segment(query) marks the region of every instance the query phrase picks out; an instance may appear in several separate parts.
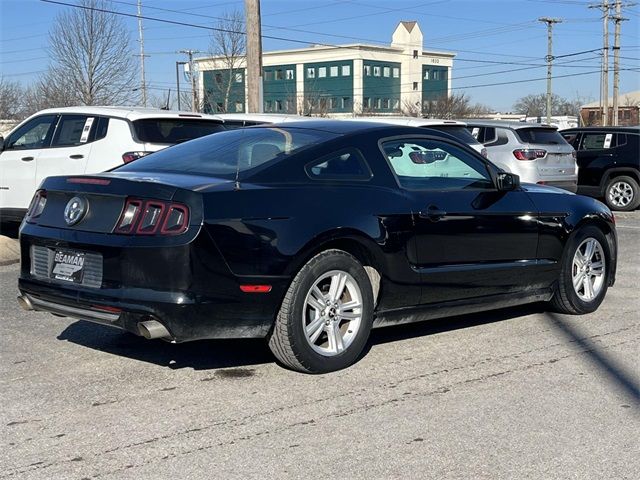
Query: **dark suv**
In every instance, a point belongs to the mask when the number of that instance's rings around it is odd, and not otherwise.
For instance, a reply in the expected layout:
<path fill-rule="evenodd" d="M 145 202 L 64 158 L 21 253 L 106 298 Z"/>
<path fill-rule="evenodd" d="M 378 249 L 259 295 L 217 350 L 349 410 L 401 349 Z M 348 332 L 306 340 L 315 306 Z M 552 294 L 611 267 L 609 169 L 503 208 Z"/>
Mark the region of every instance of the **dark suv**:
<path fill-rule="evenodd" d="M 578 176 L 578 193 L 604 199 L 607 204 L 612 210 L 628 211 L 636 209 L 640 203 L 640 127 L 584 127 L 564 130 L 560 132 L 567 142 L 571 144 L 577 152 Z"/>

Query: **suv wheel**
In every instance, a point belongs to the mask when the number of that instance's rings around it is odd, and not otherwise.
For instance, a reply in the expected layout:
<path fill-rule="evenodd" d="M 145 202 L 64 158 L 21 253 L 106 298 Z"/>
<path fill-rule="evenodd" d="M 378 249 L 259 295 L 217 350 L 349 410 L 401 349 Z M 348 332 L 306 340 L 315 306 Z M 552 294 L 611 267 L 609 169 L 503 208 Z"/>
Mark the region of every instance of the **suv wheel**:
<path fill-rule="evenodd" d="M 280 362 L 292 369 L 307 373 L 325 373 L 348 367 L 359 358 L 368 339 L 373 319 L 373 290 L 368 276 L 362 265 L 352 255 L 340 250 L 328 250 L 315 256 L 296 275 L 284 299 L 269 340 L 269 347 Z"/>
<path fill-rule="evenodd" d="M 632 211 L 640 205 L 640 188 L 635 179 L 627 176 L 619 176 L 611 179 L 608 183 L 605 190 L 605 199 L 606 203 L 612 210 L 625 211 Z"/>

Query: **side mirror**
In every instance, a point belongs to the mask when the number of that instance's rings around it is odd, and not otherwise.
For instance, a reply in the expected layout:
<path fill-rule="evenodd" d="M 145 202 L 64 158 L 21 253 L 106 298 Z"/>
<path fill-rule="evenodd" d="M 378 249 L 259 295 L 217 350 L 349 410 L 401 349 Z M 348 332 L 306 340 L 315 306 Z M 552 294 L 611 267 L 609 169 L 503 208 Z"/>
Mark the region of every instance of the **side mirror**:
<path fill-rule="evenodd" d="M 516 189 L 520 186 L 520 179 L 518 175 L 511 173 L 503 172 L 499 172 L 496 177 L 498 191 L 512 191 Z"/>
<path fill-rule="evenodd" d="M 0 151 L 1 153 L 4 149 L 4 145 L 5 141 L 4 142 L 4 137 L 0 136 Z"/>

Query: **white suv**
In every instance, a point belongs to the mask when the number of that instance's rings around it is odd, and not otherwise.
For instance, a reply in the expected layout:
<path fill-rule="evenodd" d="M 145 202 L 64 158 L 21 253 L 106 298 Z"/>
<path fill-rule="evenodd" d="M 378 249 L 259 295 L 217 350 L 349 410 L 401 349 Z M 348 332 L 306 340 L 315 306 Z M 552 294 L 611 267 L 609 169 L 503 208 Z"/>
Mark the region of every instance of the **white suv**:
<path fill-rule="evenodd" d="M 134 160 L 142 156 L 175 144 L 224 130 L 223 120 L 216 116 L 185 112 L 177 112 L 129 107 L 69 107 L 41 111 L 27 119 L 12 130 L 5 140 L 0 137 L 0 220 L 21 220 L 36 189 L 44 178 L 55 175 L 69 175 L 101 172 Z"/>

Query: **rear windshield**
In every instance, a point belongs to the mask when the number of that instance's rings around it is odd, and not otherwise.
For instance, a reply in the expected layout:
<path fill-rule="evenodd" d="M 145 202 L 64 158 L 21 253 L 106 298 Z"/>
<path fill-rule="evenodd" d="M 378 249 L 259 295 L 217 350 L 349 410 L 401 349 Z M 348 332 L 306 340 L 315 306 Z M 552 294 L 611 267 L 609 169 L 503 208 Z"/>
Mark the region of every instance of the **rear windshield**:
<path fill-rule="evenodd" d="M 522 128 L 516 130 L 517 135 L 523 143 L 541 144 L 548 145 L 565 144 L 566 142 L 557 130 L 552 128 Z"/>
<path fill-rule="evenodd" d="M 214 120 L 192 119 L 168 118 L 166 119 L 143 119 L 134 121 L 133 124 L 136 135 L 139 140 L 146 143 L 175 144 L 183 142 L 225 130 L 223 124 Z"/>
<path fill-rule="evenodd" d="M 468 131 L 466 127 L 458 125 L 450 125 L 452 126 L 444 125 L 437 125 L 433 126 L 425 127 L 426 128 L 430 128 L 444 132 L 449 134 L 453 136 L 461 142 L 468 145 L 471 145 L 479 143 L 477 139 Z"/>
<path fill-rule="evenodd" d="M 277 162 L 314 145 L 339 137 L 339 134 L 309 129 L 264 127 L 226 131 L 161 150 L 118 168 L 117 171 L 130 171 L 186 173 L 232 179 L 239 173 L 254 169 L 269 162 Z"/>

